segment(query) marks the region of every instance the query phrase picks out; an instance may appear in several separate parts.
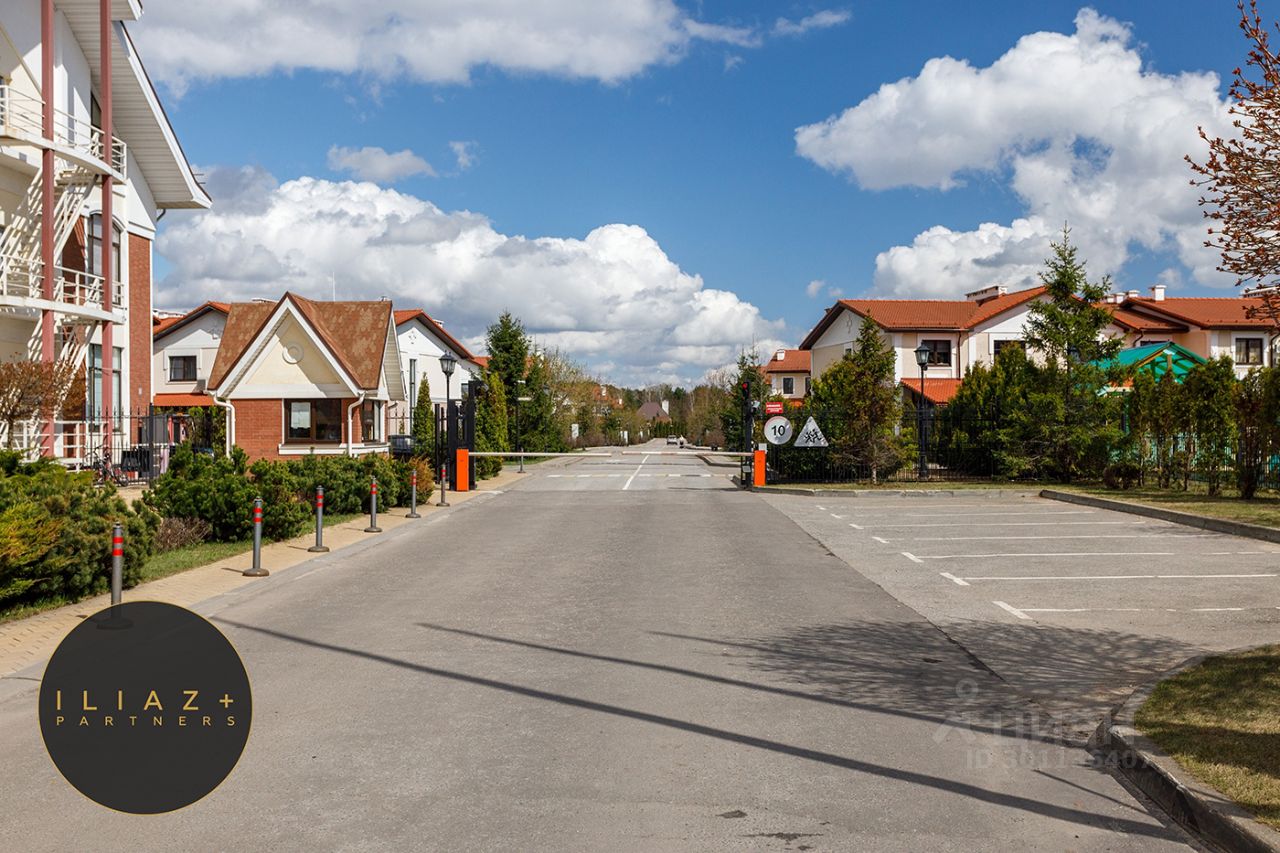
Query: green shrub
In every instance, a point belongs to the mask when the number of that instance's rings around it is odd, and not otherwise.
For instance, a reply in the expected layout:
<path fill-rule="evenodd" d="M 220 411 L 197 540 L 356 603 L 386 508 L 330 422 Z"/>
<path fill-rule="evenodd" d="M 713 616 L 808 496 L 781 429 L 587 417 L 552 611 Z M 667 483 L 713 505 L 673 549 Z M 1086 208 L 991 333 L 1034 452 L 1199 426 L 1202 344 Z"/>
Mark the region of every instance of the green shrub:
<path fill-rule="evenodd" d="M 165 518 L 199 518 L 211 525 L 210 538 L 219 541 L 244 540 L 252 534 L 251 507 L 257 491 L 248 478 L 247 456 L 242 449 L 234 448 L 231 457 L 216 457 L 195 453 L 188 443 L 175 448 L 167 471 L 156 480 L 149 499 L 156 510 Z"/>
<path fill-rule="evenodd" d="M 110 548 L 113 521 L 123 523 L 125 540 L 123 568 L 124 586 L 135 586 L 145 563 L 153 555 L 159 517 L 139 501 L 131 509 L 112 487 L 94 488 L 88 474 L 71 474 L 56 464 L 36 463 L 16 466 L 17 473 L 0 477 L 0 604 L 9 605 L 24 600 L 59 596 L 74 600 L 105 590 L 109 584 L 111 563 Z"/>

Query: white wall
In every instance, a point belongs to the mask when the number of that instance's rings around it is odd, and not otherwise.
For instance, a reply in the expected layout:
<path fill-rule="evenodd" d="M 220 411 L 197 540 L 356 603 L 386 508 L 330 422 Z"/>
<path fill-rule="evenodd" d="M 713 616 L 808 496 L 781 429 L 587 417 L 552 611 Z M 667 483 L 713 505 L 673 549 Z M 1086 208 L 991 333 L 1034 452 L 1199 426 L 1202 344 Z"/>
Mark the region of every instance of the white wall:
<path fill-rule="evenodd" d="M 195 393 L 203 390 L 212 369 L 225 326 L 226 316 L 216 311 L 211 311 L 153 343 L 153 393 Z M 172 356 L 197 355 L 197 382 L 170 382 L 168 357 Z"/>
<path fill-rule="evenodd" d="M 441 404 L 445 401 L 445 377 L 439 363 L 440 357 L 449 347 L 417 319 L 412 319 L 396 327 L 404 386 L 408 400 L 408 409 L 416 402 L 417 389 L 425 376 L 428 383 L 432 401 Z M 450 381 L 450 393 L 453 399 L 459 399 L 461 384 L 479 375 L 480 369 L 465 360 L 459 353 L 452 352 L 459 362 Z M 416 361 L 417 382 L 414 388 L 410 388 L 410 360 Z"/>

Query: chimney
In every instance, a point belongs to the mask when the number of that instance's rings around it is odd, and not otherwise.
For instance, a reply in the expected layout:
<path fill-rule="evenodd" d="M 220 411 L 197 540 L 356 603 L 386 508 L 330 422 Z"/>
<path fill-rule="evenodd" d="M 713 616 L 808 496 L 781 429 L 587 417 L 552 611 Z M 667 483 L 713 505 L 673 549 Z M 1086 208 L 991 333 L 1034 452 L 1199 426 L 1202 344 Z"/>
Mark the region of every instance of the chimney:
<path fill-rule="evenodd" d="M 784 360 L 785 356 L 786 350 L 780 347 L 775 354 L 775 360 L 780 361 Z"/>
<path fill-rule="evenodd" d="M 669 400 L 665 399 L 661 401 L 661 406 L 664 413 L 669 415 Z"/>
<path fill-rule="evenodd" d="M 1151 287 L 1152 299 L 1157 302 L 1164 301 L 1165 297 L 1166 285 L 1162 284 L 1156 284 Z"/>
<path fill-rule="evenodd" d="M 1136 289 L 1131 289 L 1126 292 L 1125 297 L 1131 299 L 1135 299 L 1139 297 L 1140 291 Z"/>

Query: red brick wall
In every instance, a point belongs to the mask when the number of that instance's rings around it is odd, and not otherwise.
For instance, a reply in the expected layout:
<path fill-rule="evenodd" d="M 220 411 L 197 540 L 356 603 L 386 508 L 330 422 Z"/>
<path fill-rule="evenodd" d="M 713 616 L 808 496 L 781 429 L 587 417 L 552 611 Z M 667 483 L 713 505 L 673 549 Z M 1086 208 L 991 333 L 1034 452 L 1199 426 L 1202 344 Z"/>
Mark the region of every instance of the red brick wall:
<path fill-rule="evenodd" d="M 235 411 L 235 443 L 247 453 L 252 461 L 261 458 L 274 459 L 285 458 L 278 452 L 284 433 L 283 399 L 265 399 L 261 400 L 232 400 Z M 341 401 L 343 419 L 342 427 L 344 440 L 346 435 L 346 410 L 355 399 L 345 399 Z M 353 430 L 359 443 L 360 426 L 357 409 L 353 416 Z"/>
<path fill-rule="evenodd" d="M 128 337 L 129 385 L 124 390 L 124 403 L 135 412 L 145 412 L 152 397 L 152 321 L 151 240 L 131 233 L 128 236 Z"/>

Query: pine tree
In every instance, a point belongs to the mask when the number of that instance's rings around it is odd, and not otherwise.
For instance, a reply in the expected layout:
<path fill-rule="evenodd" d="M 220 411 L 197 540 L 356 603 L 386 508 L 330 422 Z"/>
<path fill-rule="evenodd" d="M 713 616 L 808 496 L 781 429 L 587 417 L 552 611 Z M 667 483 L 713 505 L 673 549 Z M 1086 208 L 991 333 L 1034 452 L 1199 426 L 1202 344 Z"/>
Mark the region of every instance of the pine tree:
<path fill-rule="evenodd" d="M 720 413 L 720 419 L 726 448 L 733 451 L 743 450 L 748 440 L 755 443 L 755 437 L 744 436 L 743 410 L 744 393 L 748 401 L 763 401 L 768 392 L 757 354 L 754 350 L 750 352 L 742 351 L 737 362 L 737 370 L 733 385 Z M 757 416 L 755 426 L 758 433 L 761 419 Z"/>
<path fill-rule="evenodd" d="M 504 384 L 504 398 L 513 401 L 519 394 L 518 380 L 525 380 L 528 367 L 529 342 L 521 322 L 509 312 L 504 311 L 495 323 L 488 328 L 486 340 L 490 370 L 499 376 Z M 515 445 L 514 422 L 508 428 L 505 440 L 510 447 Z"/>
<path fill-rule="evenodd" d="M 1235 442 L 1235 415 L 1233 403 L 1233 392 L 1236 381 L 1232 360 L 1225 356 L 1196 366 L 1189 371 L 1183 381 L 1184 407 L 1195 441 L 1194 468 L 1207 485 L 1210 496 L 1219 495 L 1225 467 L 1231 465 Z"/>
<path fill-rule="evenodd" d="M 413 439 L 415 455 L 420 458 L 433 459 L 435 452 L 435 409 L 431 400 L 427 377 L 424 373 L 419 384 L 417 399 L 413 409 L 411 433 Z"/>
<path fill-rule="evenodd" d="M 555 408 L 544 356 L 534 355 L 529 362 L 524 395 L 530 398 L 529 402 L 521 403 L 520 426 L 524 448 L 529 451 L 562 452 L 565 447 L 555 419 Z"/>
<path fill-rule="evenodd" d="M 492 370 L 483 374 L 484 390 L 477 401 L 476 422 L 476 450 L 484 452 L 500 452 L 508 450 L 507 435 L 508 429 L 504 384 L 499 374 Z M 477 461 L 477 476 L 483 478 L 495 476 L 502 469 L 502 459 L 498 457 L 479 457 Z"/>

